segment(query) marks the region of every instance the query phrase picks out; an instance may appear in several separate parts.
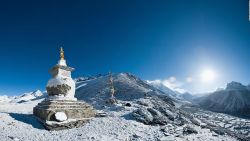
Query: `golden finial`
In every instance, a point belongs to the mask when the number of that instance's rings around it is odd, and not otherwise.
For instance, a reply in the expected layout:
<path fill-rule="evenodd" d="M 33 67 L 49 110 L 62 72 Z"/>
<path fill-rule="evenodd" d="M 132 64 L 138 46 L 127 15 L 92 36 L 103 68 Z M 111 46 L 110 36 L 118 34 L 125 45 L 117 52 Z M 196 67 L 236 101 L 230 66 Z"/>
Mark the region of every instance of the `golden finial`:
<path fill-rule="evenodd" d="M 64 51 L 62 46 L 60 49 L 60 59 L 63 60 L 64 60 Z"/>

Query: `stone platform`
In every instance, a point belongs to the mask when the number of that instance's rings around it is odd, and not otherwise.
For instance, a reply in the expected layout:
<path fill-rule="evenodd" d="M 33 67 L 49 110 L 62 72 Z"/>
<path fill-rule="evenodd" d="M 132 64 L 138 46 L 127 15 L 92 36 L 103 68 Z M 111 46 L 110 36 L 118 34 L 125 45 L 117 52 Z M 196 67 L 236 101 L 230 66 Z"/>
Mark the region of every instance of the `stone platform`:
<path fill-rule="evenodd" d="M 71 128 L 80 126 L 84 123 L 86 122 L 93 117 L 95 117 L 95 112 L 92 106 L 91 106 L 83 101 L 75 101 L 55 100 L 57 101 L 49 100 L 44 100 L 35 107 L 33 109 L 33 114 L 37 117 L 39 121 L 43 123 L 44 127 L 49 130 L 58 130 Z M 59 112 L 63 112 L 67 116 L 67 120 L 63 121 L 58 121 L 58 120 L 55 115 Z"/>

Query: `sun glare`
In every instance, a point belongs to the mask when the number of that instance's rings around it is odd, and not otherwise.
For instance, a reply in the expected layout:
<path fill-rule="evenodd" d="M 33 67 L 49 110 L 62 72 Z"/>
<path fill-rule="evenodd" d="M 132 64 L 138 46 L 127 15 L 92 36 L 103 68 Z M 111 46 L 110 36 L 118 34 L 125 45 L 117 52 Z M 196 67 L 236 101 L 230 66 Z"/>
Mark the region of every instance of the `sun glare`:
<path fill-rule="evenodd" d="M 205 70 L 201 73 L 201 80 L 204 82 L 210 82 L 214 80 L 216 76 L 215 72 L 213 70 L 207 69 Z"/>

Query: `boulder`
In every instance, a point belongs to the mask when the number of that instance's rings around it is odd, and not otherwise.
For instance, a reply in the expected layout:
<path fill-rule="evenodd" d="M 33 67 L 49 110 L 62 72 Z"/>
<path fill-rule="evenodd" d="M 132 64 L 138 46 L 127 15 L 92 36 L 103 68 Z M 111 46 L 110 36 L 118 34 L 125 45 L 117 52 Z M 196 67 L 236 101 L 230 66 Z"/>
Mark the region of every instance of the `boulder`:
<path fill-rule="evenodd" d="M 162 113 L 157 110 L 152 108 L 148 108 L 147 110 L 152 114 L 153 118 L 153 123 L 155 124 L 166 125 L 168 122 L 169 121 L 167 117 L 162 114 Z"/>
<path fill-rule="evenodd" d="M 183 135 L 196 134 L 198 133 L 197 130 L 196 130 L 193 128 L 189 126 L 187 126 L 183 128 Z"/>
<path fill-rule="evenodd" d="M 139 109 L 133 112 L 133 115 L 136 119 L 137 120 L 144 123 L 144 124 L 148 124 L 152 123 L 153 119 L 154 119 L 151 113 L 145 108 L 139 108 Z"/>
<path fill-rule="evenodd" d="M 126 103 L 125 106 L 130 107 L 132 106 L 130 103 Z"/>

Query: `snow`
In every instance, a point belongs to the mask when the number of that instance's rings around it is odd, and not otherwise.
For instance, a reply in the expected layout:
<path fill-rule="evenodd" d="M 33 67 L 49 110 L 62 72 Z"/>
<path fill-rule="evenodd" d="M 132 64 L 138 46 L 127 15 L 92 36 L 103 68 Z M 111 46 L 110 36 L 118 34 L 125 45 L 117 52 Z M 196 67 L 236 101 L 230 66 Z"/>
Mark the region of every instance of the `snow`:
<path fill-rule="evenodd" d="M 10 102 L 12 100 L 6 95 L 2 95 L 4 96 L 0 96 L 0 102 Z"/>
<path fill-rule="evenodd" d="M 72 78 L 60 75 L 57 75 L 57 77 L 53 78 L 50 79 L 47 84 L 47 87 L 57 87 L 59 85 L 65 85 L 65 84 L 71 87 L 69 91 L 67 93 L 65 97 L 64 94 L 60 95 L 61 94 L 54 96 L 50 96 L 49 99 L 54 100 L 71 100 L 75 101 L 78 100 L 74 97 L 75 93 L 75 82 Z"/>
<path fill-rule="evenodd" d="M 87 85 L 87 83 L 84 83 L 78 86 L 77 87 L 76 89 L 80 88 Z"/>
<path fill-rule="evenodd" d="M 128 140 L 149 141 L 155 141 L 161 139 L 172 138 L 179 141 L 184 140 L 191 140 L 200 139 L 205 141 L 208 140 L 220 141 L 225 140 L 232 141 L 236 139 L 226 136 L 217 136 L 219 137 L 212 136 L 212 133 L 208 130 L 197 127 L 197 130 L 199 130 L 199 134 L 194 134 L 192 135 L 175 137 L 175 135 L 166 136 L 161 130 L 164 127 L 160 126 L 155 126 L 145 125 L 132 119 L 132 118 L 126 115 L 135 109 L 135 107 L 129 108 L 123 108 L 119 106 L 115 108 L 117 110 L 113 110 L 97 111 L 100 112 L 107 112 L 108 116 L 106 117 L 96 118 L 92 119 L 82 127 L 68 130 L 54 131 L 49 131 L 45 130 L 37 120 L 31 115 L 32 109 L 40 100 L 31 101 L 24 103 L 7 103 L 4 107 L 0 106 L 0 130 L 1 128 L 0 135 L 1 140 L 10 141 L 14 139 L 14 138 L 23 141 L 31 141 L 52 140 L 56 141 L 79 140 L 83 140 L 120 141 Z"/>
<path fill-rule="evenodd" d="M 70 86 L 75 84 L 75 82 L 70 78 L 64 77 L 58 76 L 60 77 L 53 78 L 48 81 L 47 86 L 48 87 L 56 87 L 58 85 L 66 84 L 70 84 Z"/>

